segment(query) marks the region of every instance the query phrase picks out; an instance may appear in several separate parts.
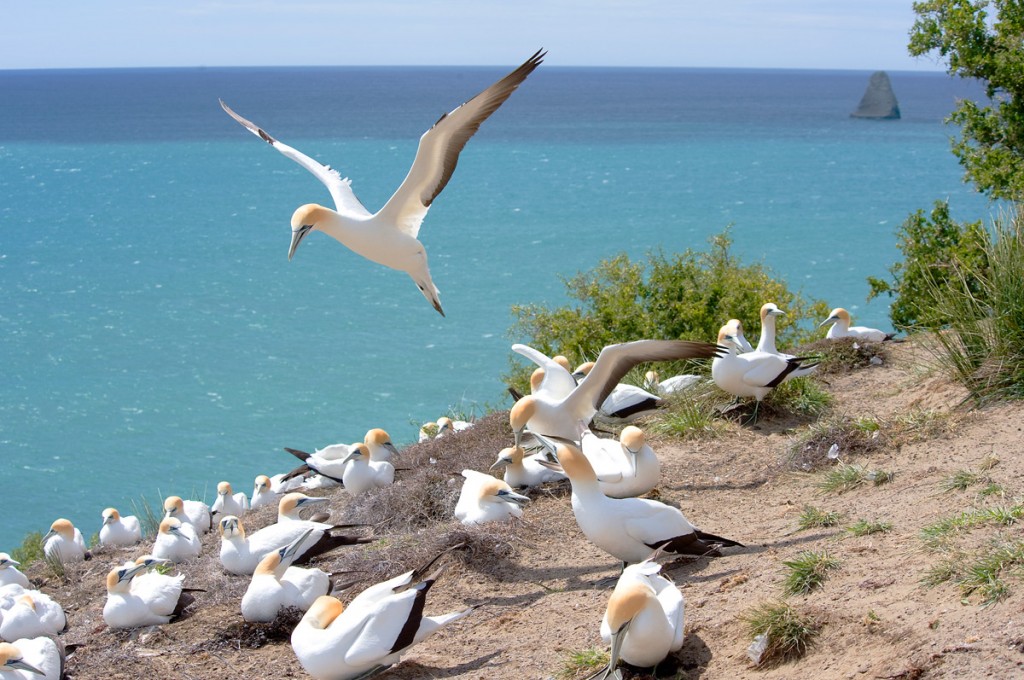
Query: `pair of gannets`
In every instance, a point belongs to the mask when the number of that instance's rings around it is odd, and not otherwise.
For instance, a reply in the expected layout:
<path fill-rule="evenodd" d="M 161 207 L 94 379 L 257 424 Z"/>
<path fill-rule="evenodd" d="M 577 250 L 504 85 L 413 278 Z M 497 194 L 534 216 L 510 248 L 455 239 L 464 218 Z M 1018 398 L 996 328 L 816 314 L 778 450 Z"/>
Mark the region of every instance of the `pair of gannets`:
<path fill-rule="evenodd" d="M 8 553 L 0 552 L 0 587 L 15 584 L 27 589 L 32 587 L 28 579 L 17 567 L 20 566 L 20 562 L 16 561 Z"/>
<path fill-rule="evenodd" d="M 59 641 L 47 636 L 43 636 L 30 639 L 19 639 L 12 643 L 0 643 L 0 677 L 4 680 L 63 680 L 65 671 L 65 652 L 63 644 Z"/>
<path fill-rule="evenodd" d="M 335 203 L 335 210 L 314 204 L 303 205 L 294 212 L 291 222 L 292 236 L 288 254 L 289 260 L 309 232 L 319 230 L 334 238 L 354 252 L 374 262 L 407 273 L 424 296 L 440 314 L 444 316 L 437 289 L 430 276 L 425 249 L 417 239 L 421 223 L 433 201 L 445 187 L 453 174 L 461 151 L 480 126 L 540 64 L 545 53 L 541 49 L 518 68 L 451 112 L 443 115 L 420 139 L 415 159 L 405 179 L 387 203 L 376 214 L 371 214 L 357 199 L 347 178 L 343 179 L 337 171 L 276 140 L 256 125 L 235 113 L 221 100 L 221 106 L 235 120 L 284 155 L 310 172 L 326 185 Z"/>
<path fill-rule="evenodd" d="M 172 517 L 166 517 L 161 521 L 152 549 L 152 555 L 158 558 L 177 563 L 190 560 L 200 555 L 202 549 L 202 545 L 198 534 L 191 524 Z"/>
<path fill-rule="evenodd" d="M 182 611 L 190 599 L 183 589 L 184 575 L 169 576 L 157 573 L 148 573 L 148 569 L 168 562 L 154 556 L 145 556 L 111 570 L 106 576 L 107 596 L 102 616 L 109 627 L 117 629 L 166 624 Z"/>
<path fill-rule="evenodd" d="M 134 545 L 141 541 L 142 536 L 140 523 L 137 517 L 132 515 L 122 517 L 116 508 L 107 508 L 101 513 L 102 523 L 99 533 L 99 541 L 101 545 L 123 547 Z"/>
<path fill-rule="evenodd" d="M 375 539 L 336 533 L 345 526 L 303 520 L 281 521 L 247 535 L 240 519 L 234 516 L 227 516 L 218 521 L 222 539 L 220 553 L 220 561 L 225 570 L 233 574 L 252 575 L 260 561 L 270 553 L 290 544 L 308 531 L 310 536 L 296 550 L 293 562 L 307 561 L 313 557 L 342 546 L 369 542 Z"/>
<path fill-rule="evenodd" d="M 23 638 L 32 638 L 44 635 L 55 635 L 67 629 L 67 618 L 62 606 L 48 595 L 38 590 L 23 587 L 17 584 L 0 587 L 0 638 L 10 643 Z"/>
<path fill-rule="evenodd" d="M 513 491 L 509 484 L 492 476 L 466 468 L 461 474 L 465 479 L 453 514 L 462 524 L 469 525 L 500 521 L 507 521 L 514 517 L 522 517 L 522 506 L 529 501 L 529 498 Z"/>
<path fill-rule="evenodd" d="M 244 620 L 252 622 L 269 622 L 274 620 L 283 607 L 294 607 L 304 611 L 308 610 L 317 598 L 327 594 L 331 588 L 330 575 L 319 569 L 292 566 L 302 543 L 310 537 L 313 529 L 309 529 L 289 544 L 267 554 L 256 567 L 249 585 L 241 601 L 241 610 Z"/>
<path fill-rule="evenodd" d="M 540 464 L 538 456 L 542 454 L 527 455 L 523 447 L 515 446 L 502 449 L 498 454 L 496 462 L 491 466 L 491 470 L 504 467 L 503 479 L 511 488 L 528 488 L 540 486 L 549 482 L 555 482 L 567 479 L 564 473 L 550 469 Z"/>
<path fill-rule="evenodd" d="M 868 341 L 880 342 L 893 339 L 895 333 L 886 333 L 878 329 L 859 326 L 850 326 L 852 320 L 848 311 L 843 308 L 835 308 L 830 313 L 829 317 L 818 326 L 821 327 L 831 324 L 826 336 L 829 340 L 847 337 L 851 337 Z"/>
<path fill-rule="evenodd" d="M 579 528 L 591 542 L 626 564 L 637 563 L 647 559 L 659 548 L 666 552 L 690 555 L 717 555 L 720 547 L 742 546 L 738 542 L 703 532 L 692 525 L 678 509 L 655 500 L 636 498 L 611 498 L 602 492 L 598 478 L 587 458 L 578 447 L 566 440 L 558 443 L 550 442 L 560 466 L 568 476 L 572 486 L 571 503 Z"/>
<path fill-rule="evenodd" d="M 740 353 L 738 340 L 732 327 L 727 324 L 720 329 L 717 342 L 729 348 L 726 354 L 715 359 L 712 363 L 712 378 L 720 389 L 737 397 L 754 397 L 758 403 L 774 388 L 805 366 L 806 358 L 798 357 L 786 358 L 777 354 L 758 351 Z"/>
<path fill-rule="evenodd" d="M 183 523 L 190 524 L 199 535 L 207 533 L 212 529 L 212 514 L 209 506 L 202 501 L 184 500 L 178 496 L 170 496 L 165 499 L 163 506 L 166 518 L 173 518 Z"/>
<path fill-rule="evenodd" d="M 562 366 L 530 347 L 518 344 L 512 346 L 513 351 L 525 356 L 545 370 L 544 389 L 522 398 L 512 407 L 509 417 L 516 445 L 520 445 L 524 431 L 528 429 L 531 433 L 575 440 L 579 421 L 590 423 L 601 405 L 619 382 L 633 366 L 646 361 L 670 360 L 714 357 L 725 350 L 709 343 L 666 340 L 640 340 L 605 346 L 585 379 L 570 387 L 566 380 L 575 382 L 572 377 Z M 558 386 L 547 387 L 556 381 Z"/>
<path fill-rule="evenodd" d="M 408 572 L 365 589 L 346 606 L 334 596 L 321 596 L 313 604 L 293 631 L 291 638 L 292 648 L 305 671 L 318 680 L 347 680 L 366 677 L 399 662 L 402 654 L 437 631 L 472 612 L 473 608 L 438 616 L 424 616 L 426 597 L 441 571 L 422 577 L 433 560 L 424 568 Z"/>
<path fill-rule="evenodd" d="M 59 518 L 52 523 L 50 529 L 43 537 L 44 554 L 47 558 L 63 562 L 73 562 L 84 561 L 86 554 L 86 549 L 82 533 L 68 520 L 64 518 Z"/>
<path fill-rule="evenodd" d="M 250 506 L 248 498 L 244 492 L 234 492 L 230 483 L 226 481 L 220 481 L 218 485 L 217 497 L 211 507 L 211 516 L 215 514 L 242 516 L 248 511 Z"/>
<path fill-rule="evenodd" d="M 285 450 L 302 461 L 302 465 L 288 473 L 285 477 L 294 477 L 312 472 L 335 482 L 341 484 L 354 452 L 358 450 L 359 456 L 369 461 L 377 471 L 385 470 L 387 466 L 379 465 L 386 462 L 389 466 L 392 455 L 397 455 L 398 451 L 392 442 L 389 434 L 381 428 L 372 428 L 365 434 L 362 444 L 335 444 L 310 453 L 286 447 Z M 393 476 L 393 465 L 391 469 Z"/>

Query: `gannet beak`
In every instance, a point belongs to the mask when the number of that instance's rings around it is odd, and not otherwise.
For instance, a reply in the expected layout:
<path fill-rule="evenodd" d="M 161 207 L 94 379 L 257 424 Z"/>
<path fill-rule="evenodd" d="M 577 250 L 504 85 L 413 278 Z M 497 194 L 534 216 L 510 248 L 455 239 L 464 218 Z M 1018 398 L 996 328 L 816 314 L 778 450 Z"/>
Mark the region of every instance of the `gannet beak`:
<path fill-rule="evenodd" d="M 155 565 L 169 564 L 170 560 L 162 558 L 151 557 L 142 563 L 143 566 L 148 567 Z"/>
<path fill-rule="evenodd" d="M 5 665 L 6 669 L 27 671 L 27 672 L 42 676 L 46 674 L 43 671 L 20 659 L 16 660 L 9 660 Z"/>
<path fill-rule="evenodd" d="M 502 457 L 499 457 L 493 465 L 488 469 L 493 470 L 498 469 L 502 467 L 510 464 L 511 462 L 510 460 Z"/>
<path fill-rule="evenodd" d="M 505 490 L 500 490 L 497 495 L 501 499 L 510 501 L 521 507 L 531 500 L 527 497 L 517 493 Z"/>
<path fill-rule="evenodd" d="M 627 448 L 629 454 L 628 459 L 630 460 L 632 476 L 635 478 L 637 474 L 637 454 Z"/>
<path fill-rule="evenodd" d="M 314 505 L 322 503 L 327 503 L 329 499 L 325 497 L 307 497 L 298 499 L 296 506 L 299 507 L 309 505 Z"/>
<path fill-rule="evenodd" d="M 834 316 L 831 316 L 828 318 L 820 324 L 819 323 L 819 328 L 825 326 L 825 325 L 838 320 L 838 317 Z"/>
<path fill-rule="evenodd" d="M 119 575 L 118 581 L 121 582 L 129 580 L 139 573 L 148 568 L 147 564 L 143 563 L 132 567 L 123 571 Z"/>
<path fill-rule="evenodd" d="M 605 677 L 622 678 L 621 674 L 616 672 L 622 645 L 625 639 L 625 634 L 630 626 L 631 620 L 626 622 L 616 631 L 612 634 L 609 665 Z"/>
<path fill-rule="evenodd" d="M 359 455 L 358 451 L 353 451 L 346 456 L 341 462 L 342 467 L 353 460 Z"/>
<path fill-rule="evenodd" d="M 399 453 L 396 446 L 392 442 L 388 442 L 382 445 L 386 448 L 390 453 L 394 455 L 398 455 Z"/>
<path fill-rule="evenodd" d="M 279 554 L 282 561 L 295 555 L 301 545 L 312 532 L 313 528 L 310 528 L 290 544 L 280 549 Z"/>
<path fill-rule="evenodd" d="M 16 567 L 21 565 L 21 563 L 11 558 L 8 559 L 3 561 L 7 564 L 11 565 Z"/>
<path fill-rule="evenodd" d="M 293 257 L 294 253 L 300 243 L 309 232 L 313 229 L 313 225 L 303 225 L 297 230 L 293 231 L 288 256 L 289 262 Z"/>
<path fill-rule="evenodd" d="M 42 542 L 44 542 L 50 538 L 58 534 L 55 530 L 51 529 L 41 538 Z"/>

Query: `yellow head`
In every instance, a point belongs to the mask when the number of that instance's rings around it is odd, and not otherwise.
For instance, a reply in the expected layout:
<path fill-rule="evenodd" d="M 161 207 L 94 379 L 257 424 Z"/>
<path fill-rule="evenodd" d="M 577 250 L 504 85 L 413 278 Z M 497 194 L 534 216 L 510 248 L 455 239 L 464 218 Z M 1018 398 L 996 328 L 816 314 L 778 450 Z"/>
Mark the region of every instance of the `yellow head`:
<path fill-rule="evenodd" d="M 269 489 L 271 485 L 270 479 L 265 475 L 258 475 L 255 479 L 255 485 L 254 492 L 259 492 L 264 491 Z"/>
<path fill-rule="evenodd" d="M 609 627 L 613 633 L 621 630 L 624 625 L 632 621 L 648 602 L 649 598 L 656 596 L 654 590 L 647 584 L 633 580 L 620 580 L 609 599 L 606 614 Z"/>
<path fill-rule="evenodd" d="M 289 261 L 293 256 L 295 251 L 301 242 L 309 232 L 318 228 L 318 224 L 326 219 L 333 211 L 317 204 L 305 204 L 296 209 L 291 219 L 292 237 L 288 255 Z"/>
<path fill-rule="evenodd" d="M 111 507 L 112 508 L 106 508 L 101 514 L 102 519 L 104 524 L 109 524 L 117 522 L 120 520 L 120 514 L 116 509 Z"/>
<path fill-rule="evenodd" d="M 59 535 L 68 540 L 74 540 L 74 525 L 67 519 L 63 518 L 59 518 L 52 523 L 48 535 Z"/>
<path fill-rule="evenodd" d="M 245 530 L 239 518 L 233 515 L 229 515 L 224 517 L 219 521 L 218 525 L 222 538 L 227 539 L 237 537 L 245 539 Z"/>
<path fill-rule="evenodd" d="M 364 438 L 364 443 L 368 445 L 373 444 L 383 446 L 388 446 L 392 445 L 390 435 L 384 430 L 380 428 L 374 428 L 367 432 Z"/>
<path fill-rule="evenodd" d="M 226 481 L 222 481 L 218 483 L 218 495 L 223 496 L 229 496 L 232 494 L 233 490 L 230 483 Z"/>
<path fill-rule="evenodd" d="M 558 444 L 556 451 L 556 457 L 563 470 L 573 483 L 585 481 L 597 481 L 596 475 L 591 464 L 579 448 L 571 444 Z"/>
<path fill-rule="evenodd" d="M 563 367 L 567 371 L 571 372 L 571 366 L 568 360 L 565 356 L 561 355 L 557 355 L 552 357 L 552 361 Z"/>
<path fill-rule="evenodd" d="M 645 444 L 645 436 L 642 430 L 635 426 L 630 425 L 624 428 L 620 434 L 620 442 L 626 449 L 635 454 L 641 450 Z"/>
<path fill-rule="evenodd" d="M 336 598 L 328 595 L 324 595 L 317 598 L 301 620 L 311 627 L 322 630 L 328 628 L 333 621 L 344 611 L 344 605 Z"/>
<path fill-rule="evenodd" d="M 171 517 L 178 516 L 183 513 L 184 509 L 183 500 L 178 496 L 170 496 L 165 499 L 163 506 L 166 517 Z"/>

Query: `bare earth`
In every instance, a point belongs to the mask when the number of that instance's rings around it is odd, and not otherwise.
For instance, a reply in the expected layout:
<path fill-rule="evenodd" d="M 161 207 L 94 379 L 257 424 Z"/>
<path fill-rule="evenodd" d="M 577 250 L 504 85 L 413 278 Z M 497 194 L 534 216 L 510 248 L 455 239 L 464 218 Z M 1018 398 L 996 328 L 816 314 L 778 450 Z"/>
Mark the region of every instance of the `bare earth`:
<path fill-rule="evenodd" d="M 919 581 L 942 557 L 925 549 L 918 533 L 925 526 L 973 507 L 1020 502 L 1024 481 L 1021 448 L 1024 404 L 999 405 L 970 413 L 957 407 L 964 393 L 921 367 L 921 350 L 908 343 L 891 348 L 883 365 L 827 378 L 836 414 L 871 417 L 886 422 L 897 416 L 921 412 L 954 413 L 921 441 L 902 442 L 861 456 L 839 452 L 842 461 L 896 473 L 890 484 L 864 486 L 838 496 L 817 489 L 824 472 L 802 472 L 789 463 L 790 451 L 810 420 L 767 418 L 751 429 L 731 424 L 722 437 L 700 442 L 653 441 L 664 468 L 660 499 L 677 504 L 691 521 L 707 531 L 743 542 L 746 548 L 727 550 L 724 557 L 667 563 L 664 571 L 678 583 L 686 599 L 686 641 L 677 659 L 658 670 L 661 678 L 1024 678 L 1024 577 L 1008 576 L 1009 596 L 988 608 L 949 582 L 929 589 Z M 427 601 L 428 615 L 477 606 L 476 612 L 408 652 L 402 663 L 380 676 L 391 678 L 559 678 L 569 652 L 604 647 L 597 631 L 612 584 L 599 582 L 618 573 L 619 565 L 578 533 L 565 486 L 533 492 L 522 523 L 485 533 L 464 530 L 452 520 L 420 530 L 479 539 L 481 548 L 454 553 Z M 276 626 L 244 625 L 237 605 L 248 580 L 223 574 L 217 560 L 219 537 L 210 535 L 201 560 L 181 567 L 187 585 L 204 588 L 181 621 L 135 632 L 109 632 L 102 620 L 103 578 L 112 565 L 135 554 L 100 551 L 84 565 L 69 567 L 63 582 L 38 563 L 28 573 L 68 609 L 70 624 L 64 642 L 81 645 L 68 661 L 69 678 L 169 678 L 238 679 L 306 677 L 287 641 L 297 614 Z M 741 617 L 754 605 L 780 597 L 785 561 L 805 550 L 827 551 L 841 563 L 819 591 L 787 600 L 820 623 L 820 632 L 805 657 L 767 669 L 754 669 L 745 652 L 752 639 Z M 396 464 L 421 466 L 432 456 L 451 489 L 439 501 L 449 514 L 461 482 L 462 457 L 446 465 L 446 453 L 459 446 L 474 468 L 486 471 L 500 448 L 511 444 L 506 415 L 497 413 L 466 433 L 406 449 Z M 348 548 L 317 566 L 338 571 L 369 555 L 386 555 L 390 562 L 374 564 L 381 574 L 394 575 L 423 561 L 421 553 L 402 560 L 402 545 L 414 552 L 421 532 L 394 542 L 398 548 Z M 1004 497 L 981 498 L 976 487 L 944 492 L 942 483 L 955 471 L 989 468 L 986 474 L 1004 490 Z M 806 505 L 843 514 L 835 528 L 798 530 L 797 520 Z M 844 528 L 860 519 L 891 522 L 892 531 L 854 538 Z M 962 540 L 984 541 L 993 536 L 1021 538 L 1019 523 L 1005 528 L 974 530 Z M 341 492 L 330 494 L 334 518 L 350 518 L 350 500 Z M 254 528 L 272 520 L 266 512 L 250 522 Z M 363 572 L 348 578 L 376 578 Z"/>

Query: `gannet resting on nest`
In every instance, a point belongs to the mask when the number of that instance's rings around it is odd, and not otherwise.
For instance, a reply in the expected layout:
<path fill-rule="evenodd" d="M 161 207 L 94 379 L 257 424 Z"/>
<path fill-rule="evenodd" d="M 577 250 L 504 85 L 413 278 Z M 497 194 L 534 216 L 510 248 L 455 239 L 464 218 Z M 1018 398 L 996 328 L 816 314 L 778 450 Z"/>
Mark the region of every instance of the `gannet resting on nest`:
<path fill-rule="evenodd" d="M 250 503 L 250 509 L 255 509 L 267 505 L 273 505 L 278 503 L 281 496 L 282 495 L 273 491 L 271 482 L 269 477 L 261 474 L 256 477 L 254 483 L 254 489 Z"/>
<path fill-rule="evenodd" d="M 349 179 L 343 179 L 337 171 L 276 140 L 258 126 L 235 113 L 221 100 L 221 107 L 240 124 L 310 172 L 326 185 L 335 203 L 335 210 L 311 203 L 299 207 L 292 216 L 292 237 L 288 255 L 290 259 L 305 236 L 312 230 L 320 230 L 337 240 L 354 252 L 372 261 L 408 274 L 428 301 L 444 317 L 438 291 L 431 279 L 424 247 L 417 239 L 421 224 L 431 204 L 446 186 L 454 171 L 461 151 L 483 122 L 497 110 L 542 61 L 545 53 L 540 49 L 518 68 L 451 112 L 443 115 L 420 139 L 416 156 L 407 176 L 395 193 L 377 213 L 371 214 L 356 198 Z"/>
<path fill-rule="evenodd" d="M 691 374 L 682 374 L 669 377 L 661 381 L 658 372 L 654 370 L 646 371 L 645 378 L 645 388 L 650 391 L 662 395 L 668 395 L 682 392 L 698 384 L 702 379 L 701 375 Z"/>
<path fill-rule="evenodd" d="M 0 638 L 10 643 L 23 638 L 33 638 L 45 635 L 55 635 L 67 629 L 67 617 L 61 605 L 43 592 L 36 590 L 24 590 L 21 594 L 13 598 L 11 605 L 3 610 L 0 620 Z"/>
<path fill-rule="evenodd" d="M 391 485 L 394 481 L 395 468 L 391 463 L 386 461 L 376 462 L 369 460 L 369 449 L 364 443 L 357 443 L 352 446 L 349 455 L 343 460 L 344 470 L 342 481 L 345 491 L 354 496 L 366 493 L 376 488 Z"/>
<path fill-rule="evenodd" d="M 172 562 L 182 562 L 195 558 L 200 554 L 202 547 L 201 541 L 192 525 L 171 517 L 166 517 L 161 521 L 151 554 L 160 559 L 168 560 Z"/>
<path fill-rule="evenodd" d="M 0 678 L 16 680 L 62 680 L 65 676 L 65 651 L 63 643 L 50 637 L 43 636 L 30 639 L 20 639 L 12 643 L 0 643 Z"/>
<path fill-rule="evenodd" d="M 32 587 L 29 580 L 17 567 L 20 566 L 20 562 L 14 560 L 8 553 L 0 552 L 0 587 L 15 584 L 27 589 Z"/>
<path fill-rule="evenodd" d="M 178 496 L 170 496 L 165 499 L 164 504 L 165 517 L 176 519 L 183 523 L 190 524 L 199 536 L 208 532 L 212 529 L 212 515 L 209 506 L 200 501 L 184 500 Z"/>
<path fill-rule="evenodd" d="M 218 485 L 218 495 L 211 508 L 211 514 L 242 516 L 249 508 L 249 501 L 246 495 L 242 492 L 234 493 L 230 483 L 226 481 L 221 481 Z"/>
<path fill-rule="evenodd" d="M 529 498 L 513 491 L 509 484 L 492 476 L 465 468 L 461 474 L 465 479 L 453 515 L 465 525 L 482 524 L 488 522 L 507 521 L 514 517 L 522 517 L 522 506 L 529 501 Z"/>
<path fill-rule="evenodd" d="M 511 488 L 523 488 L 536 487 L 548 482 L 555 482 L 568 479 L 563 473 L 547 468 L 541 465 L 536 455 L 527 455 L 522 447 L 510 447 L 500 450 L 496 461 L 491 467 L 492 471 L 500 467 L 505 467 L 503 479 Z"/>
<path fill-rule="evenodd" d="M 154 625 L 161 625 L 170 622 L 175 615 L 179 615 L 192 598 L 183 592 L 184 575 L 180 575 L 161 582 L 159 588 L 132 589 L 131 582 L 136 575 L 146 571 L 150 565 L 145 563 L 131 565 L 124 565 L 111 570 L 107 576 L 107 599 L 103 609 L 103 617 L 109 628 L 133 628 Z"/>
<path fill-rule="evenodd" d="M 304 562 L 314 557 L 342 546 L 371 542 L 375 539 L 335 533 L 346 526 L 320 523 L 303 520 L 298 521 L 278 522 L 247 536 L 241 520 L 233 515 L 220 519 L 219 526 L 222 537 L 220 560 L 225 570 L 233 574 L 252 575 L 259 562 L 269 553 L 295 540 L 307 531 L 312 530 L 309 538 L 298 547 L 294 562 Z"/>
<path fill-rule="evenodd" d="M 282 497 L 278 505 L 277 522 L 300 521 L 306 521 L 300 514 L 301 510 L 328 503 L 329 499 L 325 497 L 311 497 L 299 492 L 292 492 Z M 310 520 L 316 522 L 324 522 L 329 517 L 329 513 L 316 513 Z"/>
<path fill-rule="evenodd" d="M 848 311 L 843 308 L 834 308 L 828 318 L 818 326 L 822 327 L 828 324 L 832 324 L 826 336 L 830 340 L 846 337 L 851 337 L 868 341 L 880 342 L 893 339 L 896 333 L 886 333 L 878 329 L 859 326 L 849 326 L 852 320 Z"/>
<path fill-rule="evenodd" d="M 137 516 L 131 515 L 122 517 L 115 508 L 107 508 L 101 513 L 102 524 L 99 534 L 100 545 L 125 547 L 133 545 L 141 541 L 141 526 Z"/>
<path fill-rule="evenodd" d="M 43 537 L 44 553 L 47 558 L 59 560 L 61 562 L 77 562 L 85 560 L 86 552 L 84 540 L 80 531 L 68 519 L 60 518 L 52 522 L 50 530 Z"/>
<path fill-rule="evenodd" d="M 776 348 L 776 316 L 785 315 L 783 310 L 779 309 L 775 303 L 765 303 L 760 309 L 761 331 L 756 351 L 777 355 L 787 359 L 795 358 L 795 355 L 783 353 Z M 818 364 L 809 364 L 794 371 L 789 377 L 800 377 L 811 374 L 816 368 Z"/>
<path fill-rule="evenodd" d="M 308 531 L 291 543 L 267 554 L 258 564 L 248 587 L 241 601 L 241 610 L 244 620 L 252 622 L 269 622 L 274 620 L 283 607 L 293 607 L 307 611 L 316 599 L 330 592 L 332 586 L 330 575 L 320 569 L 291 566 L 299 547 L 309 536 L 312 530 Z"/>

